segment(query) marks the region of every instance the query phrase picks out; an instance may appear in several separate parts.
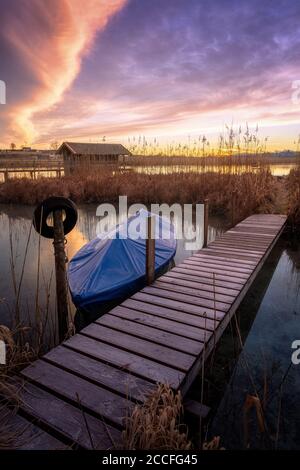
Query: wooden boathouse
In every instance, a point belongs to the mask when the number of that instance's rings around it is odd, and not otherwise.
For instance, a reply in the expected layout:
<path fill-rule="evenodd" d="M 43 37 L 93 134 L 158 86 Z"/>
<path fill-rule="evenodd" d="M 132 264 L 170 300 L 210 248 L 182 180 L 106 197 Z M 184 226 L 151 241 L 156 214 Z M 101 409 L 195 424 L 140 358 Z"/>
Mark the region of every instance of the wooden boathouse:
<path fill-rule="evenodd" d="M 74 163 L 98 163 L 96 162 L 116 163 L 125 161 L 126 157 L 133 155 L 122 144 L 104 143 L 89 143 L 67 142 L 63 142 L 57 151 L 57 154 L 62 155 L 65 163 L 73 164 Z"/>

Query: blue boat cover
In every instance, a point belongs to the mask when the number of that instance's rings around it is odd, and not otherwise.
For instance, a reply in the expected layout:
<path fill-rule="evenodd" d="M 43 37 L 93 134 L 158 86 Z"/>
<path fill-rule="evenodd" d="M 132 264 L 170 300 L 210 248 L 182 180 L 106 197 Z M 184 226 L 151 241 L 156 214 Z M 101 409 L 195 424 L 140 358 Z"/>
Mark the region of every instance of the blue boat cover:
<path fill-rule="evenodd" d="M 69 263 L 68 274 L 69 285 L 73 301 L 77 308 L 96 305 L 123 298 L 140 289 L 145 285 L 146 241 L 147 219 L 149 215 L 153 215 L 155 219 L 156 238 L 155 243 L 155 270 L 156 274 L 166 268 L 176 253 L 176 242 L 173 225 L 166 219 L 141 209 L 137 214 L 117 226 L 108 233 L 99 236 L 81 248 Z"/>

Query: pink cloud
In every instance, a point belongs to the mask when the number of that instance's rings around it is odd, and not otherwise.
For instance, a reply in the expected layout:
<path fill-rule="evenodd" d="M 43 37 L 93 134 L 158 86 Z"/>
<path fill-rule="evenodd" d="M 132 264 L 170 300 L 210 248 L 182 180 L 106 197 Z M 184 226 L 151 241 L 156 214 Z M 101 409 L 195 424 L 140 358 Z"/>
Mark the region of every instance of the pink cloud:
<path fill-rule="evenodd" d="M 33 121 L 35 114 L 49 109 L 61 100 L 64 94 L 70 87 L 80 70 L 81 60 L 90 49 L 97 32 L 103 30 L 111 17 L 123 8 L 127 0 L 84 0 L 53 0 L 47 3 L 41 0 L 30 0 L 30 4 L 26 1 L 18 4 L 20 11 L 18 15 L 11 15 L 2 32 L 6 39 L 30 69 L 35 80 L 35 84 L 27 95 L 14 106 L 8 109 L 6 117 L 12 129 L 12 133 L 20 140 L 31 142 L 38 136 Z"/>

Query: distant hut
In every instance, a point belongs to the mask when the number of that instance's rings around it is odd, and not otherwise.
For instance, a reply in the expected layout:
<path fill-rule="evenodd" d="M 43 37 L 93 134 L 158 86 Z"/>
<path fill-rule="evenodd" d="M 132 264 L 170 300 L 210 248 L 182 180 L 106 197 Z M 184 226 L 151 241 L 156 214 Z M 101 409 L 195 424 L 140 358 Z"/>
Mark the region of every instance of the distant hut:
<path fill-rule="evenodd" d="M 132 155 L 130 151 L 120 144 L 102 143 L 87 143 L 67 142 L 63 142 L 57 151 L 57 153 L 63 156 L 64 162 L 73 164 L 74 163 L 88 163 L 101 162 L 116 163 L 120 161 L 125 161 L 126 157 Z"/>

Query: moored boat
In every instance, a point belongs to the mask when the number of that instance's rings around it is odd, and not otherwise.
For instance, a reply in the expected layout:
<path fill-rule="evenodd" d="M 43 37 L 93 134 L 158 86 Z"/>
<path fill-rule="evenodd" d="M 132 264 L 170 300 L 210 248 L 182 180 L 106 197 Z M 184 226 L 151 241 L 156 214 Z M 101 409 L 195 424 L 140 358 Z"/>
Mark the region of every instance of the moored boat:
<path fill-rule="evenodd" d="M 145 286 L 146 281 L 145 267 L 146 263 L 146 234 L 148 217 L 152 215 L 155 219 L 155 276 L 157 277 L 168 269 L 176 252 L 176 241 L 174 233 L 174 226 L 168 220 L 144 210 L 141 210 L 109 232 L 101 234 L 81 248 L 69 263 L 68 274 L 68 280 L 73 302 L 82 315 L 87 317 L 88 321 L 91 321 Z"/>

